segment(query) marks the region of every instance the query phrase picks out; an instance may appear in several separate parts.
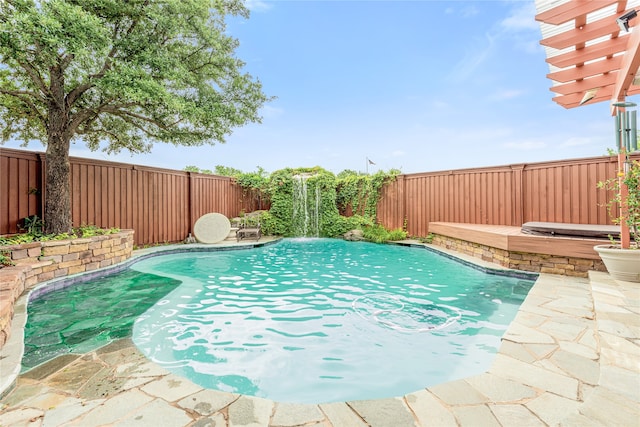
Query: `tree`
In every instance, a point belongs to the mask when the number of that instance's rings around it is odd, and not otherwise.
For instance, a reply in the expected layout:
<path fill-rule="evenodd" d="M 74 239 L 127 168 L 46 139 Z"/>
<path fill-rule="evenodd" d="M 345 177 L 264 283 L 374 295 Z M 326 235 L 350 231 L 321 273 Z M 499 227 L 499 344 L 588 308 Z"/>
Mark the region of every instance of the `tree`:
<path fill-rule="evenodd" d="M 37 139 L 46 143 L 45 168 L 46 187 L 44 216 L 47 233 L 62 233 L 71 229 L 70 176 L 69 151 L 71 142 L 82 141 L 93 150 L 102 149 L 110 153 L 126 149 L 133 153 L 148 152 L 155 141 L 190 146 L 225 142 L 225 137 L 235 128 L 251 122 L 260 122 L 259 110 L 270 98 L 263 93 L 261 83 L 241 70 L 245 64 L 234 55 L 239 42 L 226 34 L 225 18 L 230 15 L 248 18 L 249 12 L 239 0 L 1 0 L 0 5 L 0 120 L 3 142 L 15 136 L 26 143 Z"/>
<path fill-rule="evenodd" d="M 210 170 L 206 169 L 201 169 L 196 166 L 190 165 L 183 168 L 183 170 L 187 172 L 191 172 L 205 174 L 212 174 L 214 173 Z"/>

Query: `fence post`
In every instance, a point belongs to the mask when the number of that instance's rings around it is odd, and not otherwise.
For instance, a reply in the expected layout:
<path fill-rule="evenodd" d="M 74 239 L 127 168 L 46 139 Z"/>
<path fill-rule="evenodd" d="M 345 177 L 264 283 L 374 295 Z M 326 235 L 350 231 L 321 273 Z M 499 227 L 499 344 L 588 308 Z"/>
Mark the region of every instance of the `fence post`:
<path fill-rule="evenodd" d="M 513 176 L 513 186 L 512 211 L 514 215 L 511 225 L 518 226 L 523 224 L 524 218 L 523 219 L 524 212 L 523 175 L 523 171 L 525 167 L 525 164 L 519 164 L 515 165 L 511 165 Z"/>
<path fill-rule="evenodd" d="M 40 218 L 45 221 L 44 214 L 45 216 L 44 207 L 46 204 L 46 157 L 45 153 L 41 152 L 38 152 L 39 169 L 40 181 L 40 189 L 39 206 L 37 206 L 37 210 Z"/>
<path fill-rule="evenodd" d="M 404 229 L 407 210 L 405 195 L 405 176 L 400 174 L 397 178 L 397 203 L 399 212 L 398 213 L 401 224 L 400 223 L 400 228 Z"/>
<path fill-rule="evenodd" d="M 193 173 L 189 171 L 187 173 L 188 178 L 187 199 L 187 217 L 189 222 L 188 227 L 188 235 L 193 233 L 193 228 L 194 222 L 193 214 L 194 210 L 193 205 L 194 202 L 193 197 Z"/>

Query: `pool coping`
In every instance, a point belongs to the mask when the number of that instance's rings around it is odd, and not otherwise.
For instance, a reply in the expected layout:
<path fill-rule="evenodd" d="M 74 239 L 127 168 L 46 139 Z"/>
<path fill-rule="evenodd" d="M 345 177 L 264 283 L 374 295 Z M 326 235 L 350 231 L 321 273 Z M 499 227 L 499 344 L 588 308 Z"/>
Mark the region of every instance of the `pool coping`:
<path fill-rule="evenodd" d="M 258 425 L 296 425 L 324 420 L 328 425 L 418 425 L 424 424 L 459 425 L 520 425 L 524 424 L 555 425 L 562 422 L 579 425 L 606 425 L 616 420 L 620 424 L 634 424 L 640 415 L 640 351 L 637 343 L 640 338 L 639 285 L 613 280 L 608 274 L 591 271 L 589 280 L 541 273 L 502 339 L 502 344 L 490 369 L 483 374 L 430 387 L 396 398 L 314 405 L 285 404 L 263 399 L 217 392 L 207 402 L 224 401 L 214 414 L 201 414 L 186 402 L 188 396 L 197 401 L 205 389 L 166 372 L 137 390 L 151 396 L 157 404 L 179 409 L 189 416 L 189 423 L 221 413 L 227 425 L 241 425 L 239 411 L 245 415 L 249 412 Z M 182 384 L 183 393 L 182 400 L 173 400 L 148 384 L 165 383 L 169 378 Z M 12 338 L 21 337 L 26 319 L 26 296 L 22 296 L 16 310 Z M 28 401 L 4 409 L 14 416 L 36 412 L 38 406 Z M 5 382 L 6 361 L 4 350 L 10 343 L 2 347 L 0 362 L 3 366 L 1 387 Z M 116 396 L 96 403 L 98 407 L 106 408 L 116 404 Z M 157 249 L 137 255 L 149 257 L 165 251 Z M 88 404 L 86 412 L 79 419 L 87 419 L 95 409 Z M 487 263 L 483 267 L 504 271 L 508 269 Z M 483 264 L 474 258 L 469 261 L 475 264 Z M 441 253 L 443 248 L 431 248 Z M 351 420 L 345 424 L 339 420 Z M 463 258 L 456 253 L 451 256 Z"/>

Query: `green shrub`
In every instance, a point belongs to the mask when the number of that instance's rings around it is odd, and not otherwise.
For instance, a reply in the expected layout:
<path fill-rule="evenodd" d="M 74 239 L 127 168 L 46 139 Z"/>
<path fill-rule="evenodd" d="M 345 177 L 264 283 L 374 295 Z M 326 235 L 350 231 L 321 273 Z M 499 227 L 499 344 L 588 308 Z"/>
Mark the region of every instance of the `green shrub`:
<path fill-rule="evenodd" d="M 375 225 L 364 227 L 363 230 L 363 234 L 365 239 L 372 242 L 378 243 L 382 243 L 390 241 L 394 241 L 403 240 L 407 238 L 407 233 L 401 229 L 389 230 L 378 224 L 373 224 Z"/>
<path fill-rule="evenodd" d="M 1 252 L 0 253 L 0 268 L 6 266 L 12 266 L 16 264 L 11 260 L 9 253 L 10 252 L 3 251 Z"/>
<path fill-rule="evenodd" d="M 121 230 L 116 227 L 105 229 L 92 225 L 82 225 L 73 229 L 68 233 L 64 233 L 44 235 L 39 227 L 34 225 L 39 223 L 44 224 L 37 216 L 32 216 L 35 220 L 24 223 L 30 226 L 24 229 L 32 231 L 7 237 L 0 237 L 0 245 L 16 245 L 40 241 L 47 241 L 73 239 L 81 237 L 89 237 L 101 235 L 105 235 L 117 233 Z"/>

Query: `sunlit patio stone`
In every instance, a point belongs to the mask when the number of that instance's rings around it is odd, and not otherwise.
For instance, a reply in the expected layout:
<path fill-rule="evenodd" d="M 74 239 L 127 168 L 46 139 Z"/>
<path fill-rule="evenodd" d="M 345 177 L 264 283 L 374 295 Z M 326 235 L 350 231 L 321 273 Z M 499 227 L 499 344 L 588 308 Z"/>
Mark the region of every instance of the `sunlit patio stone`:
<path fill-rule="evenodd" d="M 142 407 L 134 413 L 127 414 L 113 424 L 114 427 L 129 427 L 134 425 L 147 426 L 159 426 L 166 425 L 167 420 L 171 420 L 171 426 L 186 426 L 191 422 L 191 418 L 182 410 L 166 404 L 162 399 L 155 399 Z M 117 411 L 117 408 L 112 408 L 113 411 Z"/>
<path fill-rule="evenodd" d="M 563 371 L 568 374 L 587 384 L 597 384 L 600 376 L 600 367 L 599 363 L 591 359 L 561 350 L 559 350 L 549 359 Z"/>
<path fill-rule="evenodd" d="M 517 360 L 504 355 L 498 354 L 489 372 L 501 377 L 521 382 L 526 385 L 548 390 L 557 394 L 574 400 L 578 400 L 578 381 L 573 378 L 553 372 L 543 368 L 521 362 Z"/>
<path fill-rule="evenodd" d="M 160 378 L 159 380 L 149 383 L 141 388 L 142 391 L 152 396 L 159 397 L 169 402 L 173 402 L 184 398 L 201 390 L 201 388 L 190 381 L 182 377 L 173 374 L 169 374 Z"/>
<path fill-rule="evenodd" d="M 413 392 L 399 398 L 306 405 L 291 404 L 203 389 L 187 380 L 174 375 L 145 358 L 130 339 L 122 339 L 83 356 L 68 355 L 53 360 L 19 377 L 15 388 L 0 401 L 0 425 L 29 425 L 58 426 L 64 423 L 81 426 L 108 424 L 121 426 L 142 423 L 199 426 L 213 425 L 234 426 L 320 425 L 329 427 L 394 426 L 558 425 L 571 426 L 612 425 L 636 425 L 640 415 L 640 292 L 636 286 L 612 280 L 606 273 L 590 272 L 590 280 L 544 275 L 540 276 L 515 319 L 506 332 L 498 354 L 487 373 Z M 14 339 L 1 350 L 12 349 L 14 359 L 22 356 L 22 344 Z M 5 369 L 8 365 L 6 357 L 0 360 L 3 382 L 8 382 Z M 24 314 L 24 302 L 18 308 Z M 21 326 L 14 321 L 13 328 Z"/>
<path fill-rule="evenodd" d="M 476 405 L 472 406 L 464 406 L 452 408 L 452 412 L 459 421 L 461 425 L 466 425 L 471 426 L 473 425 L 487 427 L 502 427 L 502 425 L 487 406 L 483 405 Z"/>
<path fill-rule="evenodd" d="M 316 422 L 321 422 L 325 417 L 317 405 L 288 403 L 276 403 L 273 415 L 270 422 L 274 425 L 289 426 L 293 426 Z"/>
<path fill-rule="evenodd" d="M 229 405 L 240 397 L 239 395 L 213 390 L 206 389 L 184 398 L 177 403 L 181 408 L 189 409 L 202 415 L 210 415 L 221 410 Z"/>
<path fill-rule="evenodd" d="M 532 388 L 515 381 L 505 379 L 489 373 L 487 373 L 471 377 L 464 380 L 483 395 L 488 397 L 492 403 L 515 402 L 533 398 L 537 395 L 536 391 Z"/>
<path fill-rule="evenodd" d="M 425 390 L 421 390 L 414 393 L 413 392 L 404 397 L 408 405 L 416 416 L 420 425 L 429 426 L 457 426 L 455 418 L 445 405 L 429 391 Z M 349 425 L 347 424 L 339 424 L 342 425 Z"/>
<path fill-rule="evenodd" d="M 541 426 L 545 425 L 529 410 L 521 405 L 490 405 L 489 407 L 502 426 L 528 426 L 530 427 Z"/>
<path fill-rule="evenodd" d="M 543 394 L 524 405 L 547 424 L 550 425 L 556 425 L 562 421 L 566 416 L 576 412 L 580 406 L 581 403 L 573 399 L 566 398 L 553 393 L 543 393 Z"/>
<path fill-rule="evenodd" d="M 269 420 L 273 410 L 274 402 L 269 400 L 246 396 L 241 396 L 228 407 L 229 422 L 228 423 L 229 427 L 260 426 L 265 426 L 269 424 Z"/>
<path fill-rule="evenodd" d="M 361 416 L 366 423 L 373 426 L 389 427 L 398 426 L 414 426 L 416 423 L 408 407 L 402 399 L 396 398 L 391 398 L 387 399 L 351 401 L 346 403 Z"/>

